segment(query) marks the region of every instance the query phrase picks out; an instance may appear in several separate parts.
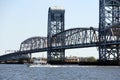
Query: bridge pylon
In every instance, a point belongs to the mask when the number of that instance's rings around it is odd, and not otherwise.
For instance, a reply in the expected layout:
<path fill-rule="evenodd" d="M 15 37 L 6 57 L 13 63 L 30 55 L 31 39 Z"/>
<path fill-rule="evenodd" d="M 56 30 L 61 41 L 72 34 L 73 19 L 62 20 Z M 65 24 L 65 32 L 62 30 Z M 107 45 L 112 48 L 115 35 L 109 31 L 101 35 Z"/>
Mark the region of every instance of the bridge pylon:
<path fill-rule="evenodd" d="M 55 63 L 60 62 L 58 63 L 62 62 L 63 64 L 65 57 L 65 49 L 56 49 L 58 50 L 52 49 L 53 48 L 52 45 L 53 44 L 57 46 L 57 43 L 53 43 L 52 40 L 52 36 L 63 31 L 64 31 L 64 16 L 65 10 L 63 8 L 59 7 L 55 7 L 57 6 L 53 7 L 50 7 L 48 13 L 48 27 L 47 42 L 48 46 L 47 57 L 48 63 Z M 59 38 L 63 40 L 57 40 L 59 44 L 59 45 L 63 46 L 61 45 L 64 45 L 64 41 L 63 37 L 64 35 L 59 36 L 62 38 Z"/>
<path fill-rule="evenodd" d="M 120 58 L 120 44 L 117 44 L 118 41 L 120 41 L 120 33 L 119 35 L 120 31 L 120 0 L 99 0 L 99 43 L 100 41 L 99 50 L 99 59 L 103 61 L 110 60 L 118 60 L 119 62 Z"/>

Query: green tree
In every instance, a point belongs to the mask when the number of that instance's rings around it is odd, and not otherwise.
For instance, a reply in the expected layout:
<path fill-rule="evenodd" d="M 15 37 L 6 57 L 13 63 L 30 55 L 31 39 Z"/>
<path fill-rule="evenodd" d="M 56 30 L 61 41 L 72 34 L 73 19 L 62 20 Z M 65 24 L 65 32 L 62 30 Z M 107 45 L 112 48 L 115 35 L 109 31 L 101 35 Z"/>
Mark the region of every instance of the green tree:
<path fill-rule="evenodd" d="M 88 57 L 87 60 L 89 62 L 96 62 L 97 60 L 93 57 Z"/>

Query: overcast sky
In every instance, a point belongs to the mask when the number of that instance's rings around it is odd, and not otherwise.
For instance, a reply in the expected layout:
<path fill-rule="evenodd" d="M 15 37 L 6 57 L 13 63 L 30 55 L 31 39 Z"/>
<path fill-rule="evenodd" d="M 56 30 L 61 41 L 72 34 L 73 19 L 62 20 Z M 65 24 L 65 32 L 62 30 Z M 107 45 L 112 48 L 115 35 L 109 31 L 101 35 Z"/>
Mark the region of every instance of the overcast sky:
<path fill-rule="evenodd" d="M 47 36 L 47 26 L 48 12 L 48 8 L 51 6 L 61 6 L 65 8 L 65 29 L 80 27 L 91 27 L 89 26 L 97 27 L 98 29 L 99 11 L 99 0 L 0 0 L 0 55 L 5 54 L 3 51 L 6 50 L 19 50 L 20 44 L 23 41 L 28 38 L 36 36 Z M 93 56 L 98 57 L 98 53 L 97 48 L 91 48 L 87 49 L 80 49 L 68 50 L 66 51 L 66 55 L 81 56 Z M 40 52 L 39 54 L 41 54 Z"/>

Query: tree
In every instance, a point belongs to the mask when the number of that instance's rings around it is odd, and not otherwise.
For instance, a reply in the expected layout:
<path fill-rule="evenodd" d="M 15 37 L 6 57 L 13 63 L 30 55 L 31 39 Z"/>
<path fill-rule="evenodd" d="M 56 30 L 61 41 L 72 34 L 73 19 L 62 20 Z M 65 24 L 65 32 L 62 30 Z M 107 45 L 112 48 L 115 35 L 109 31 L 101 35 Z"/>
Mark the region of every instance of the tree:
<path fill-rule="evenodd" d="M 97 60 L 93 57 L 88 57 L 87 60 L 89 62 L 96 62 Z"/>

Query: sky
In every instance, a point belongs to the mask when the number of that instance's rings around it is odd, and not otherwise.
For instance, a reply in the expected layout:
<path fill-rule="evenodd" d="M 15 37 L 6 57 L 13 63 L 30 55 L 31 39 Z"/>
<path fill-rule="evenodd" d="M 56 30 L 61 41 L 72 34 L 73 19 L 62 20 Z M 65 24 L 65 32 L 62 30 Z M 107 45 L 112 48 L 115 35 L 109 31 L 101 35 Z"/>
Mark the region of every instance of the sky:
<path fill-rule="evenodd" d="M 98 28 L 99 18 L 99 0 L 0 0 L 0 55 L 1 55 L 5 54 L 5 50 L 19 50 L 21 42 L 31 37 L 38 36 L 46 37 L 47 35 L 47 26 L 48 12 L 48 8 L 52 6 L 60 6 L 64 7 L 65 11 L 65 29 L 75 28 L 79 27 L 94 27 Z M 86 48 L 82 49 L 80 48 L 78 49 L 66 50 L 66 56 L 77 56 L 82 57 L 93 56 L 97 58 L 98 58 L 98 53 L 97 48 Z M 43 53 L 39 53 L 37 54 L 33 54 L 33 56 L 39 56 L 43 55 Z"/>

